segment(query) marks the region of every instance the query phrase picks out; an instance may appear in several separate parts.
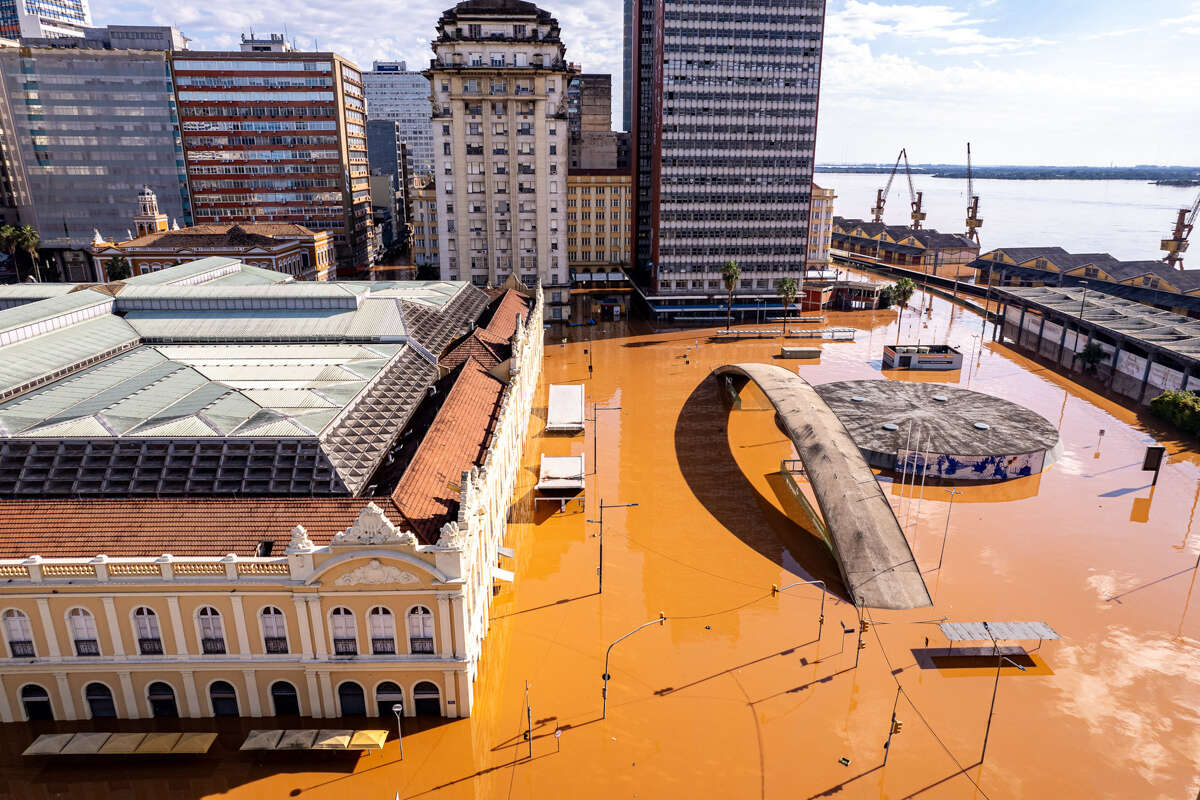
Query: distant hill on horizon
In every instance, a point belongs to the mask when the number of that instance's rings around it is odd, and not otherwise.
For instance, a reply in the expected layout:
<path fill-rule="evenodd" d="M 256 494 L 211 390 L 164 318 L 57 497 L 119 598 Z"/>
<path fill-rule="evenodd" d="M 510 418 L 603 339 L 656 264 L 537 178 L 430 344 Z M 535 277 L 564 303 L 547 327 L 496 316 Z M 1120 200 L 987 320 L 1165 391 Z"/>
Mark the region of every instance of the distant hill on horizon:
<path fill-rule="evenodd" d="M 1183 186 L 1200 186 L 1200 166 L 1175 166 L 1141 165 L 1128 167 L 1008 165 L 978 166 L 972 165 L 973 176 L 978 179 L 1035 180 L 1144 180 L 1164 185 Z M 891 173 L 894 163 L 832 164 L 834 163 L 816 164 L 815 173 Z M 936 178 L 963 179 L 967 177 L 966 164 L 912 164 L 912 172 Z"/>

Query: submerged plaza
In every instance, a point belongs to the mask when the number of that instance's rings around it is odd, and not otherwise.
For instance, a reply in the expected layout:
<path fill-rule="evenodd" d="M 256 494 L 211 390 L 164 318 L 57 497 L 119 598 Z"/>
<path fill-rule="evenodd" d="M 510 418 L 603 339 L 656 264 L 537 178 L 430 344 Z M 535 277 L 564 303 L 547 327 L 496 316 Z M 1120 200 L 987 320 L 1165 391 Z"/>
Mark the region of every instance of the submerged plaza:
<path fill-rule="evenodd" d="M 1174 440 L 1135 413 L 993 340 L 993 324 L 965 305 L 918 291 L 897 335 L 895 310 L 828 312 L 825 325 L 856 329 L 853 341 L 821 341 L 819 359 L 779 361 L 780 338 L 716 340 L 706 328 L 633 332 L 619 322 L 584 330 L 593 340 L 549 333 L 497 564 L 514 579 L 494 581 L 469 718 L 405 718 L 403 740 L 395 739 L 395 719 L 350 717 L 292 721 L 223 717 L 35 722 L 4 724 L 1 797 L 341 797 L 545 797 L 568 791 L 579 797 L 1174 797 L 1196 792 L 1199 632 L 1193 592 L 1200 545 L 1193 530 L 1200 462 L 1194 443 Z M 905 480 L 891 469 L 875 472 L 933 604 L 898 610 L 856 607 L 848 598 L 839 565 L 797 495 L 814 497 L 793 443 L 776 423 L 776 410 L 752 381 L 733 402 L 713 372 L 726 364 L 778 364 L 817 387 L 847 380 L 938 384 L 1016 403 L 1058 428 L 1057 453 L 1040 473 L 998 481 Z M 41 732 L 168 729 L 217 733 L 209 753 L 186 761 L 63 756 L 31 759 L 20 753 Z M 267 726 L 391 730 L 383 750 L 366 754 L 240 752 L 249 730 Z M 933 372 L 881 369 L 880 352 L 897 339 L 955 345 L 964 355 L 960 370 Z M 583 497 L 565 505 L 534 503 L 541 456 L 584 456 Z M 583 385 L 589 421 L 583 434 L 545 433 L 549 385 Z M 945 633 L 983 622 L 1045 622 L 1057 641 L 952 642 Z M 1147 445 L 1165 444 L 1169 455 L 1155 485 L 1141 466 Z M 609 644 L 645 623 L 652 623 L 608 651 L 607 699 L 601 697 Z"/>

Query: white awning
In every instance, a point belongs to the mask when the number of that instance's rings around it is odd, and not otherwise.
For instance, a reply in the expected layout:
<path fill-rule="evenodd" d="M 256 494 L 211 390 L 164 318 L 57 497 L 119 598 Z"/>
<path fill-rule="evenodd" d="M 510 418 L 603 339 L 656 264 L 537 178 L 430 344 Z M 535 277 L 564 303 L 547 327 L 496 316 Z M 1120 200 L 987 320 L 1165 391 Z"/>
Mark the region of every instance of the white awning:
<path fill-rule="evenodd" d="M 511 558 L 515 558 L 515 551 L 511 548 L 503 546 L 498 546 L 497 551 L 503 556 Z"/>
<path fill-rule="evenodd" d="M 546 431 L 578 432 L 584 430 L 585 416 L 585 396 L 584 387 L 579 384 L 568 384 L 556 385 L 552 384 L 549 388 L 549 398 Z"/>
<path fill-rule="evenodd" d="M 494 579 L 510 583 L 514 582 L 515 577 L 514 572 L 494 566 L 492 568 L 492 575 Z"/>

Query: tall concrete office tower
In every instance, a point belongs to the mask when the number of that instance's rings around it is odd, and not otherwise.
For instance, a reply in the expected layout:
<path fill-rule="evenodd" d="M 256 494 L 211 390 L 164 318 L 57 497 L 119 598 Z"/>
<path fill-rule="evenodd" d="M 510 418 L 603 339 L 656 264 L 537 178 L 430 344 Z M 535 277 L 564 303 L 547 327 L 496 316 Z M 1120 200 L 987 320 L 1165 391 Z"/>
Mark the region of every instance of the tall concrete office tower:
<path fill-rule="evenodd" d="M 773 293 L 777 279 L 804 268 L 815 142 L 825 0 L 746 0 L 718 3 L 705 0 L 634 0 L 632 37 L 635 76 L 634 119 L 635 258 L 653 293 L 687 295 L 723 291 L 719 272 L 727 261 L 736 260 L 743 271 L 739 291 Z"/>
<path fill-rule="evenodd" d="M 567 281 L 566 214 L 567 147 L 567 87 L 575 71 L 566 61 L 558 23 L 551 14 L 524 0 L 465 0 L 442 14 L 433 46 L 435 57 L 424 74 L 431 81 L 441 269 L 442 279 L 472 280 L 476 285 L 498 284 L 514 273 L 525 283 L 561 284 Z"/>
<path fill-rule="evenodd" d="M 371 72 L 363 72 L 363 81 L 367 102 L 367 119 L 396 121 L 399 140 L 405 144 L 413 172 L 420 174 L 431 174 L 433 170 L 433 142 L 431 122 L 430 87 L 428 80 L 419 72 L 408 72 L 406 62 L 385 62 L 375 61 Z"/>
<path fill-rule="evenodd" d="M 632 108 L 633 88 L 635 81 L 633 62 L 634 43 L 633 20 L 635 0 L 623 0 L 623 24 L 624 40 L 623 44 L 622 101 L 622 130 L 628 132 L 632 130 L 633 113 Z"/>
<path fill-rule="evenodd" d="M 85 28 L 91 26 L 92 22 L 88 0 L 54 0 L 50 2 L 43 0 L 7 0 L 0 3 L 0 37 L 15 39 L 22 37 L 45 38 L 83 36 Z"/>

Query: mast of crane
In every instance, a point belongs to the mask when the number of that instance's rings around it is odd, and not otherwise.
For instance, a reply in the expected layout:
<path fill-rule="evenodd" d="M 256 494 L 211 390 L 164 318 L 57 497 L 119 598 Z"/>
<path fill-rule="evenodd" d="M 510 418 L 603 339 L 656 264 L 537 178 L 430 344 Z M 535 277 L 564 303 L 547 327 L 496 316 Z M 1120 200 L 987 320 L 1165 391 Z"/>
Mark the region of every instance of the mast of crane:
<path fill-rule="evenodd" d="M 898 156 L 895 164 L 884 187 L 877 190 L 876 204 L 871 210 L 874 222 L 878 223 L 882 222 L 882 218 L 888 194 L 902 158 L 906 159 L 905 149 L 903 147 Z"/>
<path fill-rule="evenodd" d="M 971 155 L 971 144 L 967 142 L 967 164 L 968 198 L 966 225 L 966 234 L 977 246 L 980 242 L 978 230 L 984 222 L 979 216 L 979 197 L 974 191 Z"/>
<path fill-rule="evenodd" d="M 910 199 L 912 227 L 915 231 L 921 229 L 923 221 L 925 220 L 927 215 L 922 211 L 923 199 L 923 192 L 916 192 L 914 187 L 911 170 L 906 153 L 903 149 L 900 154 L 903 156 L 907 177 L 910 194 Z"/>
<path fill-rule="evenodd" d="M 1168 254 L 1162 259 L 1170 268 L 1182 270 L 1183 254 L 1187 251 L 1190 236 L 1200 215 L 1200 194 L 1198 194 L 1190 209 L 1179 209 L 1171 238 L 1161 240 L 1160 248 Z"/>

